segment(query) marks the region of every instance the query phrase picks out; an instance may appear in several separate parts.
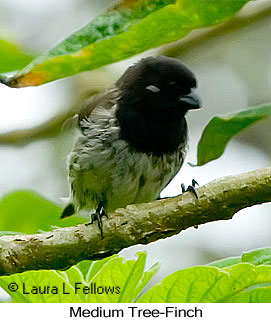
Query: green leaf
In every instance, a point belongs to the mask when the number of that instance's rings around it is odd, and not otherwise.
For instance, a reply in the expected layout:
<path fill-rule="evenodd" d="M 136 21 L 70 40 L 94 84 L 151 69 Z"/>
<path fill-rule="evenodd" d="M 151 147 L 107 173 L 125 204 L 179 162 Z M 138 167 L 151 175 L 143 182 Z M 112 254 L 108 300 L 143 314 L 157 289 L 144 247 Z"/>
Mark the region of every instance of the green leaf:
<path fill-rule="evenodd" d="M 13 302 L 24 303 L 53 303 L 76 302 L 80 302 L 80 295 L 75 293 L 73 286 L 68 283 L 63 276 L 56 271 L 50 270 L 41 270 L 39 271 L 29 271 L 19 274 L 15 274 L 10 276 L 6 276 L 0 277 L 0 286 L 13 298 Z M 17 290 L 12 292 L 10 289 L 11 284 L 16 284 Z M 40 291 L 38 290 L 40 287 Z M 63 294 L 68 293 L 70 294 Z"/>
<path fill-rule="evenodd" d="M 61 220 L 60 218 L 61 208 L 57 205 L 47 200 L 35 193 L 27 191 L 18 191 L 4 196 L 0 202 L 0 230 L 3 231 L 1 235 L 5 234 L 8 230 L 8 234 L 15 232 L 21 232 L 30 234 L 35 233 L 40 230 L 47 231 L 51 230 L 53 225 L 60 227 L 70 226 L 85 222 L 84 219 L 77 217 L 72 217 Z"/>
<path fill-rule="evenodd" d="M 222 269 L 205 266 L 201 266 L 180 270 L 168 276 L 138 299 L 138 302 L 169 302 L 174 303 L 195 302 L 223 302 L 246 301 L 250 298 L 246 293 L 251 289 L 256 290 L 261 287 L 261 291 L 254 297 L 257 301 L 262 302 L 270 300 L 269 289 L 263 291 L 262 287 L 269 287 L 271 284 L 271 266 L 256 266 L 249 264 L 238 264 Z"/>
<path fill-rule="evenodd" d="M 151 266 L 149 270 L 145 271 L 143 275 L 136 288 L 135 295 L 139 295 L 140 293 L 147 284 L 151 279 L 157 272 L 160 268 L 160 263 L 158 262 Z"/>
<path fill-rule="evenodd" d="M 243 262 L 247 262 L 256 265 L 271 265 L 271 247 L 268 248 L 258 249 L 243 253 L 242 256 L 241 261 Z"/>
<path fill-rule="evenodd" d="M 0 39 L 0 73 L 4 73 L 12 71 L 18 70 L 24 67 L 33 59 L 32 55 L 28 54 L 23 50 L 12 44 L 4 40 Z"/>
<path fill-rule="evenodd" d="M 248 300 L 247 292 L 254 289 L 254 293 L 257 294 L 258 302 L 264 302 L 271 301 L 270 288 L 266 288 L 264 293 L 262 287 L 271 287 L 271 266 L 256 266 L 249 264 L 239 264 L 222 269 L 229 274 L 231 281 L 232 289 L 230 294 L 224 296 L 221 300 L 223 302 L 234 302 L 236 299 L 239 302 L 244 302 Z M 259 287 L 261 291 L 256 292 Z"/>
<path fill-rule="evenodd" d="M 255 265 L 271 265 L 271 250 L 270 246 L 265 248 L 257 249 L 243 253 L 240 257 L 230 257 L 222 259 L 209 263 L 208 266 L 212 266 L 220 268 L 228 267 L 229 266 L 240 263 L 249 263 Z"/>
<path fill-rule="evenodd" d="M 249 0 L 234 1 L 230 0 L 218 1 L 209 1 L 207 6 L 205 0 L 124 0 L 98 17 L 54 47 L 48 53 L 33 60 L 28 66 L 11 78 L 2 82 L 12 87 L 21 87 L 38 85 L 75 74 L 83 71 L 90 70 L 124 59 L 139 53 L 182 38 L 192 30 L 209 26 L 224 21 L 233 15 L 245 5 Z"/>
<path fill-rule="evenodd" d="M 9 297 L 0 297 L 0 303 L 11 303 L 11 298 Z"/>
<path fill-rule="evenodd" d="M 118 256 L 113 254 L 113 256 L 105 258 L 101 260 L 97 261 L 93 261 L 85 260 L 65 271 L 55 271 L 64 278 L 69 285 L 73 287 L 74 293 L 78 294 L 81 302 L 87 302 L 88 294 L 84 293 L 83 286 L 90 286 L 92 278 L 101 271 L 102 267 L 113 258 Z M 75 287 L 78 286 L 78 289 Z"/>
<path fill-rule="evenodd" d="M 208 266 L 214 266 L 212 267 L 222 268 L 227 267 L 232 265 L 237 264 L 241 262 L 241 257 L 230 257 L 226 258 L 209 263 Z"/>
<path fill-rule="evenodd" d="M 0 277 L 0 285 L 12 298 L 14 302 L 39 302 L 46 303 L 51 302 L 56 303 L 73 302 L 130 302 L 134 301 L 143 288 L 151 278 L 158 270 L 157 263 L 148 270 L 144 272 L 145 261 L 146 257 L 146 253 L 138 253 L 138 260 L 125 260 L 121 257 L 115 255 L 111 257 L 98 261 L 84 261 L 76 265 L 65 271 L 46 270 L 34 271 L 28 271 L 23 273 Z M 10 286 L 15 283 L 17 287 L 17 291 L 11 291 Z M 38 288 L 42 292 L 35 292 Z"/>
<path fill-rule="evenodd" d="M 123 258 L 119 257 L 114 258 L 109 261 L 96 276 L 94 276 L 91 282 L 96 284 L 98 286 L 113 286 L 119 289 L 120 292 L 89 295 L 88 302 L 110 303 L 115 302 L 121 303 L 125 302 L 127 303 L 135 301 L 136 298 L 141 290 L 146 284 L 148 280 L 152 277 L 152 274 L 147 274 L 144 278 L 144 269 L 146 257 L 146 253 L 141 252 L 137 253 L 138 259 L 136 260 L 129 260 L 125 261 Z M 150 271 L 157 272 L 152 269 L 151 268 Z"/>
<path fill-rule="evenodd" d="M 116 255 L 112 255 L 112 256 L 101 260 L 92 262 L 91 266 L 89 267 L 87 272 L 85 278 L 87 282 L 91 282 L 91 281 L 96 274 L 101 270 L 104 265 L 112 259 L 118 256 Z"/>
<path fill-rule="evenodd" d="M 220 157 L 223 153 L 227 144 L 233 136 L 234 136 L 244 129 L 256 122 L 264 119 L 271 115 L 271 104 L 265 104 L 253 108 L 232 114 L 224 116 L 216 116 L 212 118 L 205 128 L 201 136 L 200 140 L 198 144 L 197 159 L 197 167 L 205 164 Z"/>
<path fill-rule="evenodd" d="M 271 301 L 271 287 L 259 287 L 256 289 L 252 289 L 244 292 L 233 297 L 232 296 L 231 302 L 238 303 L 270 303 Z"/>

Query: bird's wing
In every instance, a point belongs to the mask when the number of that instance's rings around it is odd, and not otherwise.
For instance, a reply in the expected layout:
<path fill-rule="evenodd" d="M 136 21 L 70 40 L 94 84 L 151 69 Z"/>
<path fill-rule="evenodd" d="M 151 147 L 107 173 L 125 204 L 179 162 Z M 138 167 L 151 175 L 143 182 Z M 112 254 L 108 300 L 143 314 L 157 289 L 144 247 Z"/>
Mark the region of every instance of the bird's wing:
<path fill-rule="evenodd" d="M 102 108 L 108 110 L 112 108 L 117 102 L 117 100 L 120 94 L 120 90 L 116 87 L 114 86 L 100 93 L 93 96 L 86 100 L 86 101 L 82 106 L 79 112 L 78 117 L 78 119 L 79 127 L 81 122 L 84 119 L 89 118 L 94 109 L 98 108 Z"/>

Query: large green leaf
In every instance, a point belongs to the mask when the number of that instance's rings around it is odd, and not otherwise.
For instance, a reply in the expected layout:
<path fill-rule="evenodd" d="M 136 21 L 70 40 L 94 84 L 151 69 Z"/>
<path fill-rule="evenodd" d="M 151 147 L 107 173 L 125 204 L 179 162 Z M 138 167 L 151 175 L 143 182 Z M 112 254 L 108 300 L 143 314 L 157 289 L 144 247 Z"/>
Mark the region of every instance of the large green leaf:
<path fill-rule="evenodd" d="M 45 303 L 52 302 L 88 302 L 130 302 L 134 301 L 145 285 L 158 270 L 157 265 L 153 266 L 148 270 L 144 272 L 145 260 L 146 256 L 145 253 L 138 253 L 138 259 L 125 261 L 122 257 L 114 256 L 96 262 L 85 261 L 65 271 L 45 270 L 24 272 L 24 273 L 0 277 L 0 285 L 12 298 L 14 302 L 41 302 Z M 40 287 L 42 292 L 46 286 L 49 286 L 45 293 L 34 293 L 30 291 L 35 291 L 34 287 Z M 12 287 L 17 289 L 12 291 Z"/>
<path fill-rule="evenodd" d="M 139 295 L 140 293 L 150 280 L 153 276 L 158 271 L 160 267 L 160 263 L 158 262 L 157 262 L 152 266 L 151 266 L 149 270 L 145 271 L 140 281 L 136 287 L 136 289 L 134 295 Z"/>
<path fill-rule="evenodd" d="M 271 247 L 268 248 L 258 249 L 243 253 L 241 259 L 242 262 L 248 262 L 255 265 L 271 265 Z"/>
<path fill-rule="evenodd" d="M 229 266 L 240 263 L 249 263 L 255 265 L 271 265 L 271 250 L 270 246 L 265 248 L 257 249 L 246 252 L 245 252 L 239 257 L 230 257 L 218 260 L 208 264 L 208 266 L 212 266 L 220 268 L 228 267 Z"/>
<path fill-rule="evenodd" d="M 135 301 L 137 296 L 147 283 L 157 271 L 159 268 L 157 263 L 144 273 L 144 269 L 146 257 L 146 253 L 141 252 L 137 254 L 138 258 L 137 260 L 132 260 L 124 261 L 124 259 L 120 257 L 114 258 L 108 262 L 96 276 L 94 276 L 91 282 L 95 283 L 98 286 L 112 286 L 119 287 L 120 293 L 109 293 L 89 295 L 87 301 L 90 302 L 110 303 L 115 302 L 126 303 Z"/>
<path fill-rule="evenodd" d="M 59 206 L 47 200 L 35 193 L 27 191 L 18 191 L 4 196 L 0 202 L 0 231 L 0 235 L 16 233 L 20 232 L 25 233 L 35 233 L 40 230 L 45 231 L 51 230 L 53 226 L 63 227 L 70 226 L 85 222 L 84 219 L 77 217 L 72 217 L 62 220 L 60 219 L 61 209 Z M 3 230 L 3 234 L 1 234 Z"/>
<path fill-rule="evenodd" d="M 4 73 L 12 71 L 18 70 L 24 67 L 33 59 L 32 55 L 26 53 L 26 51 L 22 50 L 13 44 L 10 43 L 4 40 L 0 39 L 0 73 Z"/>
<path fill-rule="evenodd" d="M 214 266 L 212 267 L 222 268 L 230 266 L 235 264 L 239 264 L 241 261 L 241 257 L 230 257 L 222 259 L 209 263 L 208 266 Z"/>
<path fill-rule="evenodd" d="M 212 25 L 221 22 L 230 17 L 245 5 L 250 0 L 231 1 L 233 0 L 216 1 L 194 0 L 124 0 L 119 3 L 64 40 L 46 54 L 37 58 L 12 78 L 1 81 L 11 87 L 20 87 L 38 85 L 75 74 L 87 70 L 91 70 L 129 57 L 152 48 L 177 40 L 185 36 L 192 30 Z"/>
<path fill-rule="evenodd" d="M 86 286 L 91 286 L 91 282 L 93 277 L 99 273 L 104 265 L 112 259 L 118 255 L 113 255 L 113 256 L 97 261 L 93 261 L 85 260 L 65 271 L 54 271 L 59 275 L 73 288 L 73 293 L 78 294 L 81 302 L 87 302 L 88 294 L 84 292 L 83 287 Z"/>
<path fill-rule="evenodd" d="M 269 286 L 265 286 L 267 287 L 258 287 L 258 288 L 245 291 L 232 297 L 231 302 L 236 303 L 270 303 L 271 299 L 270 294 L 271 296 L 271 287 Z"/>
<path fill-rule="evenodd" d="M 0 285 L 12 298 L 13 302 L 22 303 L 48 303 L 53 302 L 57 303 L 72 302 L 81 302 L 80 295 L 79 293 L 75 293 L 74 286 L 68 283 L 66 279 L 55 271 L 51 270 L 41 270 L 37 271 L 30 271 L 9 276 L 4 276 L 0 277 Z"/>
<path fill-rule="evenodd" d="M 146 253 L 138 253 L 138 260 L 126 260 L 116 255 L 99 261 L 84 261 L 65 271 L 45 270 L 24 272 L 24 273 L 0 277 L 0 285 L 12 298 L 14 302 L 100 302 L 134 302 L 146 284 L 158 270 L 159 266 L 156 264 L 144 272 Z M 199 266 L 177 271 L 164 279 L 139 298 L 137 302 L 267 302 L 271 302 L 271 265 L 255 265 L 247 263 L 241 263 L 222 268 L 217 268 L 209 266 Z M 246 262 L 269 263 L 271 257 L 268 253 L 269 248 L 254 250 L 245 254 Z M 33 293 L 38 286 L 43 291 L 45 286 L 49 286 L 47 293 Z M 15 282 L 16 291 L 12 290 Z"/>
<path fill-rule="evenodd" d="M 224 116 L 216 116 L 212 118 L 205 128 L 201 136 L 200 140 L 198 144 L 197 159 L 197 165 L 200 166 L 205 164 L 220 157 L 223 153 L 227 144 L 231 138 L 247 127 L 258 121 L 266 118 L 271 115 L 271 104 L 266 104 L 252 108 L 232 114 Z"/>
<path fill-rule="evenodd" d="M 271 266 L 256 266 L 249 264 L 239 264 L 221 269 L 213 267 L 201 266 L 180 270 L 168 276 L 138 299 L 138 302 L 153 302 L 151 303 L 161 302 L 182 303 L 187 302 L 192 303 L 203 302 L 246 302 L 251 300 L 259 302 L 271 302 L 271 296 L 270 292 L 271 282 Z M 248 293 L 250 290 L 254 290 L 253 295 Z M 269 287 L 264 290 L 263 287 Z"/>

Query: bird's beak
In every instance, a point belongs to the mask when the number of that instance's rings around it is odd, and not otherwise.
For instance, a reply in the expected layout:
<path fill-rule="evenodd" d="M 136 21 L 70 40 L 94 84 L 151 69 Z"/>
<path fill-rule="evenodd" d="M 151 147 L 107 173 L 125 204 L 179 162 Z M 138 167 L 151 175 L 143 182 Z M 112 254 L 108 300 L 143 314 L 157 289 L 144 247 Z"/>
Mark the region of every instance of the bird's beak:
<path fill-rule="evenodd" d="M 190 93 L 186 95 L 181 96 L 179 99 L 180 102 L 188 104 L 187 105 L 189 110 L 190 109 L 199 109 L 201 106 L 201 101 L 197 93 L 197 90 L 193 88 L 192 88 Z"/>

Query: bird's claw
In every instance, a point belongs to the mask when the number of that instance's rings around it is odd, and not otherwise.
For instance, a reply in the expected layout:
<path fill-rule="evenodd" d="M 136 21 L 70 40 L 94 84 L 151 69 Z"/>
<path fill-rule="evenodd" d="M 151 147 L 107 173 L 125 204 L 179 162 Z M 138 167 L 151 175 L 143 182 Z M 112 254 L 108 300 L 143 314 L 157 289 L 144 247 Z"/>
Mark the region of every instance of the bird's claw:
<path fill-rule="evenodd" d="M 104 238 L 103 233 L 103 225 L 102 218 L 104 215 L 107 219 L 108 217 L 108 216 L 103 206 L 99 204 L 97 209 L 96 209 L 95 213 L 91 214 L 91 220 L 90 224 L 93 224 L 95 220 L 96 222 L 97 220 L 98 227 L 100 231 L 101 235 L 101 239 L 103 239 Z"/>
<path fill-rule="evenodd" d="M 192 179 L 192 185 L 189 185 L 186 190 L 184 183 L 183 185 L 183 183 L 181 184 L 182 192 L 183 193 L 188 192 L 188 191 L 193 193 L 197 200 L 198 200 L 198 194 L 197 194 L 195 186 L 199 186 L 198 182 L 194 179 Z M 194 225 L 194 228 L 197 229 L 198 229 L 198 225 Z"/>
<path fill-rule="evenodd" d="M 190 185 L 186 188 L 188 189 L 186 189 L 184 184 L 183 183 L 181 184 L 182 192 L 183 193 L 188 192 L 192 192 L 196 198 L 197 199 L 198 199 L 198 195 L 196 191 L 196 185 L 199 186 L 198 182 L 194 179 L 192 179 L 192 185 Z"/>

